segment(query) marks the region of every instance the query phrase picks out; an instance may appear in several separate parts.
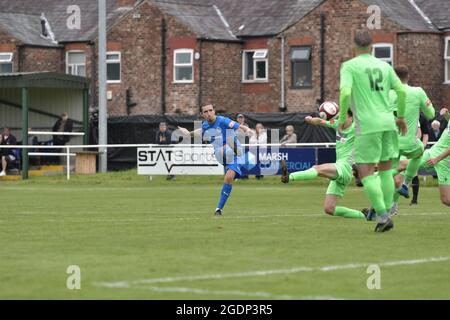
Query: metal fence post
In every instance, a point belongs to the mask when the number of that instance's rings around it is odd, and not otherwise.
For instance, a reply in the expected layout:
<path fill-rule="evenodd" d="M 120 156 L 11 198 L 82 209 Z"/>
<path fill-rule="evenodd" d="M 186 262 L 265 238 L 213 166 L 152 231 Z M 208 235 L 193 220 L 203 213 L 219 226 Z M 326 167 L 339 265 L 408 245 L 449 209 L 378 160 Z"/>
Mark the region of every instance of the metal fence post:
<path fill-rule="evenodd" d="M 67 180 L 70 180 L 70 147 L 68 146 L 66 146 L 66 163 L 67 169 L 66 167 L 67 175 Z"/>

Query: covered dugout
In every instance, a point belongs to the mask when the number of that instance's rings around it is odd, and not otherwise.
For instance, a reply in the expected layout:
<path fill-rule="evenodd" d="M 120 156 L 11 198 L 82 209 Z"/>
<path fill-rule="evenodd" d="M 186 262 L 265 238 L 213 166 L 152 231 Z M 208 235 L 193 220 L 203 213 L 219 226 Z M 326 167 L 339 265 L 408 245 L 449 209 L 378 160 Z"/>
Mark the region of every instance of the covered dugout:
<path fill-rule="evenodd" d="M 70 143 L 87 144 L 89 136 L 89 108 L 88 104 L 89 94 L 89 79 L 84 77 L 70 75 L 51 72 L 32 73 L 18 73 L 0 74 L 0 127 L 9 127 L 19 141 L 28 141 L 28 128 L 38 131 L 51 131 L 54 124 L 63 112 L 67 112 L 74 123 L 74 131 L 85 132 L 84 138 L 74 138 Z M 22 174 L 24 179 L 28 179 L 28 167 L 29 161 L 28 150 L 23 149 L 22 154 Z M 51 136 L 45 137 L 39 139 L 51 139 Z"/>

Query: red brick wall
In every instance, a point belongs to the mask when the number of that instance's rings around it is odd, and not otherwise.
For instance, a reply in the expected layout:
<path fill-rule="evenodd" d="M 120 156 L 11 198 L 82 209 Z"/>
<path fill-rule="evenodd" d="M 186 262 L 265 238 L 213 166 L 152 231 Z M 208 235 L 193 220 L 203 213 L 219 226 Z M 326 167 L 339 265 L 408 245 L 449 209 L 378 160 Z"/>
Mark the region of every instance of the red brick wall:
<path fill-rule="evenodd" d="M 443 102 L 441 97 L 444 79 L 444 67 L 443 56 L 444 50 L 442 38 L 441 34 L 428 34 L 406 33 L 398 35 L 397 60 L 397 64 L 405 65 L 409 68 L 410 76 L 410 85 L 423 87 L 437 109 L 439 109 Z"/>
<path fill-rule="evenodd" d="M 161 113 L 161 43 L 160 38 L 162 14 L 159 10 L 145 2 L 135 11 L 141 15 L 139 19 L 133 18 L 133 13 L 128 15 L 112 28 L 107 37 L 108 43 L 108 50 L 115 51 L 121 51 L 121 83 L 117 84 L 108 84 L 108 91 L 112 92 L 113 99 L 108 102 L 108 109 L 109 115 L 127 115 L 126 98 L 126 90 L 130 89 L 133 96 L 131 101 L 138 104 L 129 110 L 131 114 L 154 114 Z"/>
<path fill-rule="evenodd" d="M 300 21 L 285 32 L 287 45 L 286 52 L 285 76 L 286 86 L 286 103 L 288 111 L 303 112 L 310 112 L 315 110 L 316 100 L 320 98 L 320 16 L 323 12 L 326 16 L 325 23 L 326 27 L 325 40 L 325 100 L 331 100 L 338 101 L 339 95 L 339 76 L 341 63 L 353 57 L 352 43 L 354 31 L 365 25 L 368 17 L 367 11 L 367 5 L 358 1 L 344 0 L 328 0 Z M 291 66 L 289 54 L 290 45 L 298 45 L 301 44 L 312 44 L 313 87 L 309 89 L 291 89 Z M 383 16 L 381 30 L 373 32 L 375 42 L 386 42 L 395 41 L 395 33 L 404 30 L 400 27 Z"/>
<path fill-rule="evenodd" d="M 268 49 L 268 82 L 242 83 L 242 98 L 241 111 L 250 112 L 276 112 L 279 110 L 280 92 L 280 73 L 281 67 L 280 60 L 280 39 L 274 38 L 247 38 L 243 46 L 243 50 Z M 240 57 L 240 81 L 242 82 L 242 54 Z"/>
<path fill-rule="evenodd" d="M 444 84 L 440 87 L 442 87 L 441 93 L 442 101 L 442 106 L 445 107 L 450 108 L 450 84 Z M 442 39 L 443 46 L 443 50 L 445 50 L 444 41 L 446 37 L 450 37 L 450 32 L 446 32 L 443 36 L 443 41 Z M 442 72 L 444 73 L 445 72 L 445 68 Z"/>
<path fill-rule="evenodd" d="M 202 65 L 202 83 L 201 90 L 202 94 L 201 101 L 202 106 L 211 103 L 216 105 L 218 111 L 237 112 L 241 111 L 242 107 L 241 90 L 241 54 L 240 56 L 241 47 L 241 43 L 223 43 L 206 41 L 202 43 L 201 57 Z"/>
<path fill-rule="evenodd" d="M 198 109 L 198 63 L 194 61 L 194 84 L 173 84 L 173 49 L 192 48 L 195 52 L 199 50 L 195 35 L 187 29 L 175 19 L 165 15 L 154 6 L 148 3 L 144 3 L 135 11 L 142 16 L 138 19 L 133 18 L 133 12 L 116 24 L 108 34 L 108 43 L 111 50 L 121 48 L 122 55 L 121 68 L 121 84 L 108 84 L 108 90 L 113 92 L 113 100 L 108 102 L 109 115 L 126 115 L 126 90 L 130 89 L 133 95 L 132 101 L 138 104 L 131 109 L 131 114 L 158 114 L 162 113 L 161 100 L 161 74 L 162 70 L 161 61 L 161 28 L 162 18 L 166 19 L 167 30 L 166 35 L 167 60 L 166 71 L 166 113 L 173 113 L 178 112 L 188 114 L 196 113 Z"/>
<path fill-rule="evenodd" d="M 13 52 L 13 72 L 15 72 L 19 71 L 19 53 L 18 49 L 16 45 L 19 45 L 20 43 L 19 41 L 8 34 L 1 29 L 0 30 L 0 52 Z"/>
<path fill-rule="evenodd" d="M 63 50 L 60 48 L 52 48 L 30 47 L 28 46 L 23 48 L 22 57 L 23 55 L 22 67 L 21 71 L 26 72 L 41 72 L 45 71 L 56 72 L 64 72 Z"/>
<path fill-rule="evenodd" d="M 174 83 L 173 68 L 174 50 L 179 49 L 194 49 L 194 54 L 200 50 L 198 40 L 196 40 L 197 36 L 176 19 L 170 16 L 166 16 L 167 26 L 167 31 L 166 35 L 167 39 L 167 58 L 166 81 L 166 97 L 167 113 L 197 114 L 199 109 L 198 105 L 199 91 L 199 62 L 194 58 L 193 62 L 194 68 L 193 73 L 194 83 Z"/>

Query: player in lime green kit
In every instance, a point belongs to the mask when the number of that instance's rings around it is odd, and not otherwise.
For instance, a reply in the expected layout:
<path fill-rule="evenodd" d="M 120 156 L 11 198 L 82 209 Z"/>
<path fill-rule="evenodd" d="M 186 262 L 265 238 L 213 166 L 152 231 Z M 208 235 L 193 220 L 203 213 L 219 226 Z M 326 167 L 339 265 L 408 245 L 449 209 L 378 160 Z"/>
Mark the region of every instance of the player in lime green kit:
<path fill-rule="evenodd" d="M 356 57 L 344 63 L 341 68 L 340 87 L 340 100 L 339 133 L 344 130 L 348 111 L 350 104 L 354 115 L 356 132 L 355 141 L 355 158 L 365 191 L 378 217 L 378 223 L 375 229 L 376 232 L 386 232 L 395 226 L 388 213 L 392 205 L 395 188 L 392 167 L 392 159 L 398 158 L 398 138 L 397 127 L 401 130 L 402 134 L 406 134 L 407 130 L 405 119 L 405 103 L 406 95 L 405 90 L 401 82 L 390 65 L 370 55 L 372 39 L 369 33 L 365 31 L 356 32 L 354 40 Z M 389 92 L 392 88 L 398 94 L 397 121 L 391 111 L 389 100 Z M 379 175 L 375 175 L 375 169 L 378 164 Z"/>
<path fill-rule="evenodd" d="M 407 95 L 406 102 L 405 119 L 409 130 L 405 136 L 399 136 L 399 157 L 393 161 L 393 170 L 398 167 L 400 156 L 403 156 L 410 160 L 405 172 L 405 179 L 402 185 L 394 195 L 394 203 L 391 209 L 390 213 L 395 214 L 397 213 L 400 194 L 408 198 L 409 196 L 408 189 L 411 182 L 418 172 L 421 162 L 424 149 L 424 145 L 417 136 L 419 123 L 420 111 L 424 113 L 425 117 L 429 120 L 433 119 L 435 115 L 435 110 L 432 103 L 423 89 L 419 87 L 413 87 L 408 85 L 409 77 L 409 72 L 407 67 L 403 66 L 396 66 L 395 71 L 403 84 Z M 390 91 L 390 98 L 391 106 L 394 112 L 397 112 L 397 95 L 394 91 Z"/>
<path fill-rule="evenodd" d="M 421 166 L 425 167 L 434 167 L 438 176 L 439 185 L 441 201 L 444 205 L 450 206 L 450 121 L 449 122 L 446 129 L 437 143 L 430 149 L 426 150 L 422 159 Z M 450 120 L 450 116 L 449 110 L 447 108 L 443 108 L 440 113 L 444 117 L 448 120 Z"/>
<path fill-rule="evenodd" d="M 326 193 L 324 208 L 325 213 L 335 216 L 339 216 L 347 218 L 365 219 L 368 210 L 363 212 L 344 207 L 337 206 L 338 200 L 344 196 L 346 187 L 352 182 L 353 174 L 352 166 L 354 161 L 353 158 L 353 151 L 355 135 L 355 128 L 350 110 L 342 134 L 336 134 L 336 163 L 329 163 L 315 166 L 308 170 L 291 173 L 289 174 L 287 169 L 285 160 L 281 161 L 282 175 L 281 179 L 283 183 L 288 183 L 292 181 L 303 181 L 315 179 L 320 176 L 331 180 Z M 334 120 L 326 121 L 320 118 L 306 117 L 305 122 L 309 124 L 326 126 L 337 131 L 338 125 Z"/>

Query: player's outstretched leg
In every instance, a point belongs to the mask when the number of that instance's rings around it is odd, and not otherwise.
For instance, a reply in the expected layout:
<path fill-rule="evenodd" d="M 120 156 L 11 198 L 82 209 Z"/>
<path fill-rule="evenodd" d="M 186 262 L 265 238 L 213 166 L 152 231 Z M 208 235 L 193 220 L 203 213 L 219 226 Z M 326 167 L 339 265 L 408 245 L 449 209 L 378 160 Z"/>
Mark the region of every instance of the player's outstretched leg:
<path fill-rule="evenodd" d="M 215 215 L 217 216 L 221 216 L 222 214 L 223 209 L 231 193 L 232 189 L 232 183 L 236 175 L 235 171 L 234 171 L 230 169 L 226 172 L 224 179 L 224 183 L 222 188 L 219 202 L 215 211 Z"/>
<path fill-rule="evenodd" d="M 304 171 L 300 171 L 289 174 L 287 168 L 285 160 L 282 160 L 281 163 L 282 175 L 281 179 L 283 183 L 288 183 L 291 181 L 302 181 L 313 180 L 320 176 L 321 177 L 329 179 L 337 179 L 338 175 L 336 168 L 336 164 L 330 163 L 320 165 L 316 165 L 309 169 Z"/>
<path fill-rule="evenodd" d="M 334 216 L 347 218 L 354 219 L 364 219 L 367 217 L 366 216 L 363 212 L 345 207 L 337 206 L 337 202 L 341 197 L 331 194 L 327 194 L 325 199 L 324 208 L 324 212 L 329 215 Z"/>
<path fill-rule="evenodd" d="M 291 181 L 301 181 L 312 180 L 318 177 L 319 175 L 318 171 L 315 166 L 309 169 L 304 171 L 300 171 L 289 174 L 285 160 L 282 160 L 281 163 L 282 174 L 281 179 L 283 183 L 288 183 Z"/>

